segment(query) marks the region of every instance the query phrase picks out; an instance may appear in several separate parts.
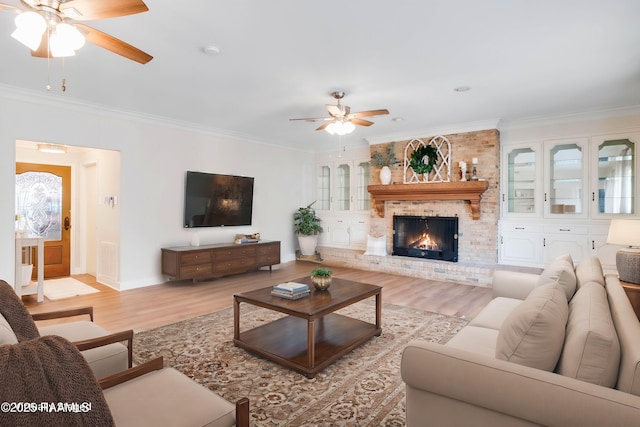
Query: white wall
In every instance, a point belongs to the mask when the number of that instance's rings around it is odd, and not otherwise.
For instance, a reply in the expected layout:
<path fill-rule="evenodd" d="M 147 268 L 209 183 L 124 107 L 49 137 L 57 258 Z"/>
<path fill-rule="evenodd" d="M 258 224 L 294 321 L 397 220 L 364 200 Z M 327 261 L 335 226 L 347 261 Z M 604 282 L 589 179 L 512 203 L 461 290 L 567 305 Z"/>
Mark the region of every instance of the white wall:
<path fill-rule="evenodd" d="M 119 239 L 119 288 L 124 290 L 158 283 L 163 280 L 160 271 L 160 247 L 186 244 L 191 241 L 191 231 L 182 228 L 185 170 L 255 176 L 253 226 L 206 229 L 199 231 L 201 243 L 231 242 L 236 233 L 260 232 L 264 239 L 282 241 L 282 262 L 295 259 L 295 242 L 291 225 L 293 212 L 312 197 L 313 153 L 291 150 L 258 142 L 234 139 L 147 118 L 128 116 L 83 105 L 78 105 L 39 95 L 19 93 L 0 87 L 0 195 L 5 202 L 0 205 L 0 278 L 12 283 L 14 259 L 14 183 L 17 140 L 39 141 L 119 151 L 121 174 L 110 181 L 111 188 L 99 188 L 98 196 L 113 195 L 119 196 L 118 215 L 100 217 L 120 233 L 108 232 L 100 239 Z"/>

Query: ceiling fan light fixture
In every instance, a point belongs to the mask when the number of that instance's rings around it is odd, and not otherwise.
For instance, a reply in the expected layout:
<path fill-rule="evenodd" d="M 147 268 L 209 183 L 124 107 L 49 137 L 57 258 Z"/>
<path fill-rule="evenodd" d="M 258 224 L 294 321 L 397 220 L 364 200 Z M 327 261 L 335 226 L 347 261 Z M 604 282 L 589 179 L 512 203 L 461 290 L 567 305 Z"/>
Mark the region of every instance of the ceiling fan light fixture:
<path fill-rule="evenodd" d="M 349 121 L 344 121 L 338 120 L 328 125 L 325 129 L 332 135 L 340 135 L 340 136 L 348 134 L 355 130 L 355 125 Z"/>
<path fill-rule="evenodd" d="M 54 33 L 50 36 L 49 46 L 52 57 L 66 57 L 75 55 L 75 50 L 80 49 L 85 43 L 85 38 L 76 28 L 71 25 L 65 23 L 61 23 L 56 26 Z"/>
<path fill-rule="evenodd" d="M 16 30 L 10 35 L 15 39 L 32 50 L 37 50 L 41 42 L 43 33 L 46 31 L 47 25 L 46 20 L 39 14 L 35 12 L 25 12 L 20 14 L 15 18 Z"/>

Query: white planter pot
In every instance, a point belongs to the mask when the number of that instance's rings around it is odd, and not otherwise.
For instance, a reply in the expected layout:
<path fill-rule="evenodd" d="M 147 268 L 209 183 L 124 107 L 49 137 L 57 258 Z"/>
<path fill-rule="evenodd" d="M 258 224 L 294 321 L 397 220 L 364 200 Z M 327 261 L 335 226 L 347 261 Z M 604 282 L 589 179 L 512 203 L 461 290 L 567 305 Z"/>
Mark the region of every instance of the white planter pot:
<path fill-rule="evenodd" d="M 380 180 L 383 185 L 389 185 L 391 182 L 392 177 L 390 168 L 387 166 L 383 166 L 380 171 Z"/>
<path fill-rule="evenodd" d="M 313 235 L 309 236 L 303 235 L 298 235 L 298 239 L 301 255 L 310 256 L 315 255 L 316 248 L 318 239 L 318 235 Z"/>

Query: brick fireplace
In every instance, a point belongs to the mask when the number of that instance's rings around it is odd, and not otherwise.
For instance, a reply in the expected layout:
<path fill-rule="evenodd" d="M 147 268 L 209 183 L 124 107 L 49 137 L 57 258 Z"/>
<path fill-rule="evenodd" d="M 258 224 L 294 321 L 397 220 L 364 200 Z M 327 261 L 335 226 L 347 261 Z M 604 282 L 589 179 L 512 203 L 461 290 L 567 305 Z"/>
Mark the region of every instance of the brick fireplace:
<path fill-rule="evenodd" d="M 370 220 L 370 235 L 375 237 L 386 236 L 388 253 L 391 254 L 393 245 L 393 216 L 434 216 L 458 218 L 458 262 L 415 258 L 403 256 L 365 256 L 362 251 L 324 247 L 320 248 L 323 259 L 329 264 L 346 266 L 361 269 L 483 286 L 489 286 L 497 260 L 498 240 L 497 230 L 499 215 L 499 170 L 500 158 L 499 133 L 496 129 L 444 135 L 451 143 L 452 163 L 451 183 L 403 184 L 403 164 L 392 165 L 392 184 L 381 190 L 391 191 L 392 187 L 412 195 L 424 187 L 432 186 L 427 191 L 442 191 L 441 195 L 427 200 L 402 196 L 395 199 L 390 195 L 381 201 L 373 193 Z M 478 176 L 482 181 L 461 182 L 460 170 L 457 166 L 460 160 L 471 164 L 471 158 L 478 158 Z M 486 186 L 478 200 L 467 194 L 448 197 L 451 192 L 464 191 L 475 185 Z M 380 169 L 371 167 L 370 189 L 382 187 L 379 178 Z M 402 161 L 407 140 L 394 143 L 397 158 Z M 371 153 L 385 150 L 390 143 L 371 146 Z M 420 138 L 429 141 L 433 136 Z"/>

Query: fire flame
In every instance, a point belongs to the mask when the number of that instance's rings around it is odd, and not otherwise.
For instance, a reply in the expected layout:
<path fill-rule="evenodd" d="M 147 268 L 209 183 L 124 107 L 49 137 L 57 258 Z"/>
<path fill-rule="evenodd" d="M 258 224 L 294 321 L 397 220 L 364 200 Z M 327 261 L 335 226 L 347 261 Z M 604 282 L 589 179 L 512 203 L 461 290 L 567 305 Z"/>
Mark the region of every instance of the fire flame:
<path fill-rule="evenodd" d="M 430 237 L 429 233 L 422 233 L 418 240 L 412 245 L 413 248 L 420 249 L 434 250 L 438 250 L 438 245 L 436 241 Z"/>

